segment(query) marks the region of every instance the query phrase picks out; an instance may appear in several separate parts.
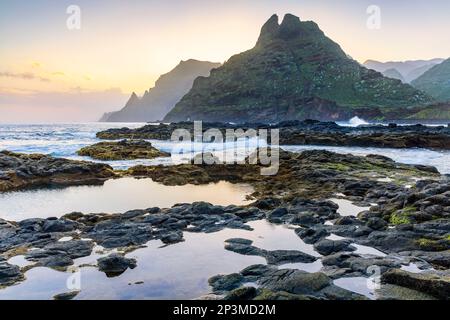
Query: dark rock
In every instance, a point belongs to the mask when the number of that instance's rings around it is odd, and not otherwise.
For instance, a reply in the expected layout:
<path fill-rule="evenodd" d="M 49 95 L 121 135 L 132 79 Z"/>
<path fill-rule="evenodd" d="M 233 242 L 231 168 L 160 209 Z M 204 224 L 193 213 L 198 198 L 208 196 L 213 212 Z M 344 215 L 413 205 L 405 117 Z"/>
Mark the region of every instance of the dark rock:
<path fill-rule="evenodd" d="M 377 230 L 381 230 L 387 228 L 387 224 L 388 225 L 386 221 L 380 218 L 372 217 L 374 218 L 371 218 L 367 221 L 366 226 L 372 229 Z"/>
<path fill-rule="evenodd" d="M 331 234 L 324 228 L 322 227 L 312 227 L 310 228 L 296 228 L 295 232 L 305 243 L 309 244 L 313 244 L 320 240 L 325 238 Z"/>
<path fill-rule="evenodd" d="M 253 205 L 254 206 L 260 209 L 266 210 L 275 208 L 276 207 L 280 206 L 281 202 L 279 199 L 273 198 L 263 198 L 265 199 L 260 199 L 254 202 Z"/>
<path fill-rule="evenodd" d="M 73 259 L 88 256 L 91 254 L 94 245 L 91 241 L 71 240 L 72 241 L 54 242 L 49 244 L 40 249 L 29 251 L 25 256 L 27 260 L 38 262 L 39 265 L 54 268 L 64 268 L 73 264 Z"/>
<path fill-rule="evenodd" d="M 58 220 L 46 220 L 43 225 L 42 227 L 42 231 L 45 232 L 65 232 L 72 231 L 77 228 L 77 224 L 70 220 L 60 219 Z"/>
<path fill-rule="evenodd" d="M 58 294 L 54 296 L 53 297 L 54 300 L 71 300 L 76 297 L 79 293 L 81 291 L 71 291 L 73 292 L 69 292 Z"/>
<path fill-rule="evenodd" d="M 253 246 L 251 244 L 243 243 L 229 242 L 231 243 L 226 243 L 225 247 L 225 251 L 226 250 L 234 252 L 245 255 L 261 256 L 264 257 L 266 252 L 263 250 Z"/>
<path fill-rule="evenodd" d="M 287 209 L 282 207 L 283 208 L 278 208 L 270 212 L 267 217 L 269 221 L 273 221 L 276 222 L 280 221 L 279 219 L 283 217 L 289 213 Z"/>
<path fill-rule="evenodd" d="M 177 243 L 183 241 L 183 233 L 180 231 L 173 231 L 175 232 L 170 232 L 160 237 L 161 241 L 166 244 L 172 244 Z"/>
<path fill-rule="evenodd" d="M 318 242 L 314 245 L 314 249 L 319 253 L 323 255 L 328 255 L 341 251 L 352 251 L 356 250 L 355 248 L 350 245 L 352 241 L 344 240 L 338 240 L 336 241 L 325 239 Z"/>
<path fill-rule="evenodd" d="M 9 264 L 9 263 L 0 261 L 0 286 L 8 286 L 20 281 L 24 279 L 24 277 L 22 273 L 21 274 L 20 269 L 18 266 Z"/>
<path fill-rule="evenodd" d="M 70 160 L 59 158 L 54 158 L 48 155 L 34 154 L 29 155 L 4 151 L 0 151 L 0 170 L 8 172 L 8 179 L 0 179 L 0 192 L 5 191 L 21 189 L 33 186 L 48 186 L 52 185 L 61 186 L 87 184 L 102 184 L 106 179 L 111 178 L 115 175 L 111 167 L 104 164 Z"/>
<path fill-rule="evenodd" d="M 307 227 L 308 226 L 312 226 L 317 224 L 320 223 L 320 220 L 314 213 L 310 212 L 304 212 L 306 213 L 297 214 L 294 218 L 291 223 L 293 224 Z"/>
<path fill-rule="evenodd" d="M 213 292 L 218 293 L 225 291 L 229 291 L 238 288 L 241 284 L 244 279 L 243 275 L 236 273 L 232 273 L 234 274 L 226 275 L 219 275 L 212 277 L 208 280 L 209 284 L 213 289 Z"/>
<path fill-rule="evenodd" d="M 340 269 L 346 270 L 345 273 L 357 273 L 358 276 L 365 275 L 370 276 L 369 267 L 376 266 L 380 267 L 380 271 L 383 272 L 387 271 L 388 269 L 401 267 L 401 263 L 398 259 L 385 257 L 363 257 L 359 255 L 352 253 L 337 253 L 332 255 L 327 256 L 322 259 L 322 264 L 325 266 L 334 266 Z"/>
<path fill-rule="evenodd" d="M 256 288 L 252 287 L 242 287 L 237 289 L 233 290 L 225 296 L 224 300 L 234 300 L 239 301 L 246 300 L 250 300 L 256 297 L 257 293 L 257 292 Z"/>
<path fill-rule="evenodd" d="M 230 239 L 225 240 L 226 243 L 231 243 L 245 245 L 250 245 L 254 242 L 251 240 L 240 238 L 232 238 Z"/>
<path fill-rule="evenodd" d="M 358 219 L 352 216 L 345 216 L 337 219 L 334 223 L 334 225 L 356 225 L 361 223 Z"/>
<path fill-rule="evenodd" d="M 283 291 L 295 294 L 310 294 L 312 295 L 323 289 L 331 284 L 331 280 L 324 273 L 309 273 L 298 270 L 279 270 L 266 277 L 261 279 L 261 284 L 266 288 L 273 291 Z"/>
<path fill-rule="evenodd" d="M 278 265 L 288 263 L 299 263 L 297 262 L 305 263 L 309 263 L 313 262 L 317 260 L 317 258 L 303 252 L 294 250 L 276 250 L 274 251 L 266 251 L 265 254 L 268 263 Z"/>
<path fill-rule="evenodd" d="M 391 270 L 387 272 L 382 275 L 382 281 L 388 283 L 397 285 L 405 287 L 429 294 L 434 296 L 440 299 L 446 300 L 450 300 L 450 277 L 447 272 L 447 274 L 442 276 L 438 274 L 412 273 L 401 270 L 395 269 L 397 270 Z"/>
<path fill-rule="evenodd" d="M 119 254 L 113 253 L 106 257 L 101 258 L 97 260 L 98 266 L 100 271 L 104 272 L 109 277 L 114 277 L 119 275 L 126 271 L 128 268 L 133 269 L 136 267 L 136 259 L 129 259 Z"/>

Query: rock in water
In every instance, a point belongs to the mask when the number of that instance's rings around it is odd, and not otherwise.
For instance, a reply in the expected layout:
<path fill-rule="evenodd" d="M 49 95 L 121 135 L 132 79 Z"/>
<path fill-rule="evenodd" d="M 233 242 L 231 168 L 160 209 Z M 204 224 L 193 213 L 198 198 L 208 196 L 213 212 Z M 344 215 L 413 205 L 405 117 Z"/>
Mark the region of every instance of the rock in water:
<path fill-rule="evenodd" d="M 123 140 L 116 142 L 102 142 L 80 149 L 77 153 L 81 156 L 88 156 L 94 159 L 103 160 L 123 160 L 146 159 L 151 159 L 159 157 L 168 157 L 170 154 L 159 150 L 152 146 L 150 142 L 143 140 Z"/>
<path fill-rule="evenodd" d="M 19 267 L 15 265 L 12 265 L 6 262 L 0 262 L 0 288 L 3 286 L 11 285 L 15 283 L 24 279 L 24 277 L 20 271 Z"/>
<path fill-rule="evenodd" d="M 49 155 L 16 153 L 4 150 L 6 151 L 0 151 L 0 192 L 16 190 L 34 186 L 61 186 L 91 184 L 102 184 L 107 178 L 112 178 L 115 174 L 110 166 L 105 164 L 71 160 L 60 158 L 55 158 Z"/>
<path fill-rule="evenodd" d="M 126 271 L 128 268 L 133 269 L 136 267 L 136 259 L 130 259 L 118 254 L 114 253 L 108 256 L 98 259 L 98 266 L 100 271 L 105 272 L 108 277 L 114 277 L 119 275 Z"/>
<path fill-rule="evenodd" d="M 280 25 L 276 15 L 272 16 L 262 28 L 257 44 L 253 49 L 231 57 L 222 67 L 212 70 L 210 77 L 197 77 L 190 92 L 169 112 L 163 121 L 172 122 L 188 120 L 220 121 L 241 123 L 258 121 L 271 123 L 287 120 L 313 118 L 323 120 L 336 120 L 349 119 L 356 115 L 368 120 L 394 112 L 393 117 L 405 116 L 397 113 L 407 107 L 423 105 L 432 101 L 427 95 L 398 80 L 384 77 L 381 73 L 366 68 L 348 57 L 338 44 L 329 39 L 313 21 L 301 22 L 298 17 L 287 14 Z"/>
<path fill-rule="evenodd" d="M 54 300 L 71 300 L 77 296 L 78 295 L 80 291 L 73 291 L 69 292 L 58 294 L 54 296 L 53 297 Z"/>

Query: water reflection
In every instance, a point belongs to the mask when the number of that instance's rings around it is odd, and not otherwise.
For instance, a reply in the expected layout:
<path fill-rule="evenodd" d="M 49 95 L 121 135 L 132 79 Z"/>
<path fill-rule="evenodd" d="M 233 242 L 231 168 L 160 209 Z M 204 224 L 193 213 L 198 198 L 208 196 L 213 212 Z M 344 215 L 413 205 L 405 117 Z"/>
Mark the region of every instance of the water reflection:
<path fill-rule="evenodd" d="M 121 178 L 107 181 L 101 186 L 77 186 L 59 189 L 42 189 L 16 192 L 0 193 L 0 217 L 7 220 L 22 220 L 28 218 L 59 216 L 72 212 L 95 213 L 118 213 L 136 209 L 143 209 L 151 207 L 170 207 L 177 203 L 189 203 L 197 201 L 204 201 L 219 205 L 228 205 L 232 204 L 239 205 L 247 204 L 246 196 L 253 192 L 250 186 L 243 184 L 233 184 L 226 182 L 204 185 L 165 186 L 150 179 Z"/>
<path fill-rule="evenodd" d="M 137 260 L 137 266 L 134 270 L 129 269 L 119 276 L 114 278 L 108 278 L 94 266 L 98 258 L 109 253 L 99 246 L 94 249 L 93 255 L 75 260 L 75 265 L 80 267 L 80 277 L 81 291 L 75 299 L 193 299 L 209 293 L 208 279 L 217 274 L 227 274 L 237 272 L 248 266 L 255 264 L 265 264 L 266 260 L 262 257 L 241 255 L 224 249 L 225 240 L 239 237 L 253 240 L 255 246 L 269 250 L 287 249 L 304 251 L 308 253 L 312 252 L 312 246 L 304 244 L 302 240 L 296 236 L 293 230 L 284 226 L 274 225 L 263 220 L 248 223 L 254 231 L 228 229 L 209 234 L 185 232 L 184 237 L 186 241 L 165 247 L 159 240 L 147 242 L 147 247 L 139 249 L 126 255 Z M 0 291 L 0 299 L 51 299 L 55 294 L 71 291 L 66 288 L 66 281 L 73 274 L 39 267 L 26 272 L 26 281 Z M 293 264 L 284 266 L 311 271 L 320 269 L 322 263 L 318 261 L 310 264 Z"/>

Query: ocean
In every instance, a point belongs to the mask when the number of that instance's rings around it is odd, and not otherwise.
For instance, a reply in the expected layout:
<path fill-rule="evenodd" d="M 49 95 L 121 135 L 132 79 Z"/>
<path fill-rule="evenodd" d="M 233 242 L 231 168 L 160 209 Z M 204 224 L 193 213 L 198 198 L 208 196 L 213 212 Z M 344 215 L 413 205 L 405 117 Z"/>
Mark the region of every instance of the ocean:
<path fill-rule="evenodd" d="M 95 136 L 98 131 L 114 128 L 126 127 L 135 128 L 145 125 L 145 123 L 96 123 L 34 124 L 0 124 L 0 150 L 6 150 L 23 153 L 39 153 L 48 154 L 55 157 L 61 157 L 70 159 L 96 161 L 86 157 L 77 156 L 76 152 L 81 148 L 102 141 Z M 402 149 L 362 147 L 303 146 L 280 146 L 284 149 L 293 152 L 300 152 L 304 150 L 323 149 L 339 153 L 349 153 L 357 155 L 378 154 L 389 157 L 396 161 L 408 164 L 415 164 L 436 166 L 442 174 L 450 174 L 450 151 L 442 150 L 434 150 L 415 148 Z M 125 169 L 138 164 L 154 165 L 159 164 L 168 165 L 172 163 L 171 158 L 158 158 L 153 160 L 97 161 L 110 164 L 114 169 Z M 236 146 L 232 144 L 205 144 L 199 147 L 205 151 L 219 152 L 224 149 L 231 150 Z M 175 145 L 168 141 L 162 141 L 150 140 L 156 148 L 170 153 Z M 342 125 L 354 126 L 367 123 L 360 119 L 353 119 L 346 123 L 338 123 Z M 261 141 L 250 141 L 251 146 L 263 145 Z"/>

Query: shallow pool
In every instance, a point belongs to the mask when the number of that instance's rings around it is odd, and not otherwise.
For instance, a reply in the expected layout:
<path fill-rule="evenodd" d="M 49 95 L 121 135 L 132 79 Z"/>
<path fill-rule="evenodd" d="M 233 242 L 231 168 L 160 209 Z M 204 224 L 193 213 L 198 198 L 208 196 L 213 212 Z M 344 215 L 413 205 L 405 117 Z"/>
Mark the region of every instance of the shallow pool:
<path fill-rule="evenodd" d="M 226 182 L 221 182 L 205 185 L 166 186 L 149 179 L 122 178 L 106 181 L 102 186 L 77 186 L 53 189 L 40 189 L 14 192 L 0 193 L 0 218 L 17 221 L 29 218 L 60 216 L 71 212 L 94 213 L 119 213 L 136 209 L 145 209 L 151 207 L 157 207 L 166 208 L 178 203 L 191 203 L 197 201 L 204 201 L 219 205 L 242 205 L 250 202 L 245 197 L 253 192 L 253 188 L 245 184 L 233 184 Z"/>

